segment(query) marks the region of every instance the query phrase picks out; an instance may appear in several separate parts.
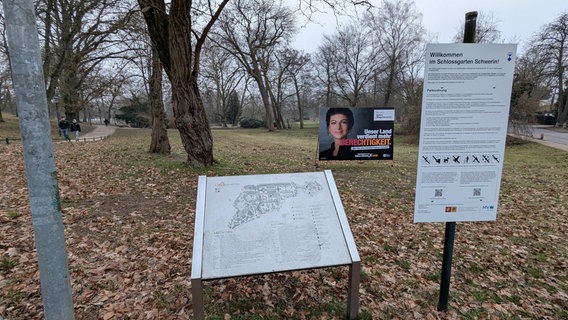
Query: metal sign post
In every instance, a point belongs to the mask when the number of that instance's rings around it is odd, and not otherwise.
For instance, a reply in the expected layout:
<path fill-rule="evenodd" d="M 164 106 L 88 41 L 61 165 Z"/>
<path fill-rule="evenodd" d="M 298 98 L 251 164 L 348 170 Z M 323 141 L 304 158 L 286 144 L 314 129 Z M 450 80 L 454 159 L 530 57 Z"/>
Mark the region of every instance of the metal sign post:
<path fill-rule="evenodd" d="M 439 300 L 437 308 L 438 311 L 446 311 L 448 308 L 448 303 L 451 272 L 451 267 L 453 255 L 454 242 L 455 236 L 456 222 L 446 222 L 444 244 L 442 268 L 440 286 L 440 291 Z M 464 38 L 464 43 L 475 43 L 475 36 L 477 13 L 476 11 L 466 13 L 465 19 Z"/>

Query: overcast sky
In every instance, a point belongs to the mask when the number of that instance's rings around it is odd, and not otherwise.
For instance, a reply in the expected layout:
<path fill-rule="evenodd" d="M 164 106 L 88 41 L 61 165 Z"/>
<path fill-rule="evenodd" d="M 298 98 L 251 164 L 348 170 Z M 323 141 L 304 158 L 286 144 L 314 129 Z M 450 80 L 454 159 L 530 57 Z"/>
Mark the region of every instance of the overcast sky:
<path fill-rule="evenodd" d="M 551 22 L 563 13 L 568 13 L 568 0 L 438 0 L 415 0 L 416 8 L 423 15 L 422 20 L 423 25 L 429 33 L 437 37 L 437 42 L 442 43 L 452 42 L 453 38 L 465 21 L 465 13 L 475 11 L 482 13 L 491 14 L 498 23 L 498 28 L 508 43 L 519 43 L 519 54 L 523 49 L 523 43 L 528 39 L 544 25 Z M 324 34 L 330 35 L 334 33 L 338 24 L 345 23 L 346 19 L 338 19 L 331 14 L 316 16 L 321 25 L 311 23 L 307 26 L 301 28 L 293 47 L 306 52 L 315 52 L 321 43 L 321 39 Z M 371 0 L 372 3 L 379 4 L 379 0 Z"/>

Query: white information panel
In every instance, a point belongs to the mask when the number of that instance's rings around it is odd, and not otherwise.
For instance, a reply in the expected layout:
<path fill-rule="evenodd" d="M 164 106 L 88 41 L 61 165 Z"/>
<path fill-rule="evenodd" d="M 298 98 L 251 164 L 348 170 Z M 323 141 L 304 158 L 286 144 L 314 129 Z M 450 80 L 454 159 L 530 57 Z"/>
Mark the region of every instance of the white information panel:
<path fill-rule="evenodd" d="M 350 247 L 356 253 L 352 236 L 334 184 L 330 187 L 329 177 L 323 172 L 215 177 L 207 177 L 205 187 L 205 200 L 203 226 L 202 279 L 211 279 L 339 265 L 347 265 L 353 262 Z"/>
<path fill-rule="evenodd" d="M 416 188 L 414 222 L 437 222 L 482 221 L 495 220 L 497 210 L 511 94 L 516 54 L 516 44 L 430 44 L 427 48 L 426 56 Z"/>

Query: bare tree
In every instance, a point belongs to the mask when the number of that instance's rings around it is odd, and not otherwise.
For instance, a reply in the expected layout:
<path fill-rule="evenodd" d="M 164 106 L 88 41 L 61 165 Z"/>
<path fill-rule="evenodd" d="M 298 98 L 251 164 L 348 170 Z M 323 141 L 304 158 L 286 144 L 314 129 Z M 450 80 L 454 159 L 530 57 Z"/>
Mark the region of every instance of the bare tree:
<path fill-rule="evenodd" d="M 91 74 L 96 73 L 101 64 L 109 59 L 122 58 L 128 49 L 124 47 L 120 33 L 130 18 L 131 12 L 127 2 L 118 0 L 86 1 L 76 0 L 46 0 L 37 6 L 44 45 L 44 71 L 46 82 L 48 102 L 58 93 L 68 116 L 78 118 L 78 113 L 87 103 L 82 94 L 85 83 Z"/>
<path fill-rule="evenodd" d="M 12 83 L 11 73 L 9 69 L 10 61 L 10 57 L 7 44 L 5 21 L 3 6 L 0 12 L 0 35 L 1 39 L 0 52 L 2 55 L 0 58 L 1 63 L 0 76 L 0 122 L 4 122 L 2 115 L 2 111 L 6 110 L 7 107 L 10 107 L 17 116 L 17 108 L 14 108 L 15 104 L 11 90 L 13 86 Z"/>
<path fill-rule="evenodd" d="M 546 68 L 551 79 L 556 87 L 555 91 L 557 98 L 557 125 L 562 125 L 566 123 L 568 119 L 568 109 L 567 102 L 565 98 L 565 75 L 568 65 L 568 13 L 564 13 L 552 22 L 544 26 L 541 31 L 535 35 L 533 43 L 539 54 L 546 62 Z"/>
<path fill-rule="evenodd" d="M 334 36 L 324 36 L 324 45 L 319 49 L 322 55 L 331 55 L 329 75 L 331 79 L 333 87 L 332 92 L 346 102 L 351 106 L 356 106 L 359 104 L 365 89 L 372 80 L 375 72 L 377 57 L 377 52 L 373 46 L 370 37 L 367 36 L 367 31 L 362 28 L 356 23 L 352 23 L 339 30 Z"/>
<path fill-rule="evenodd" d="M 151 124 L 152 130 L 151 141 L 149 153 L 170 154 L 171 152 L 171 148 L 166 128 L 166 120 L 163 101 L 162 80 L 162 67 L 157 50 L 153 47 L 152 54 L 152 61 L 151 74 L 149 84 L 149 96 L 152 118 Z"/>
<path fill-rule="evenodd" d="M 201 95 L 198 89 L 199 68 L 202 48 L 210 30 L 227 4 L 230 0 L 198 0 L 189 2 L 185 0 L 171 0 L 170 7 L 166 8 L 165 0 L 138 0 L 146 21 L 154 47 L 158 50 L 161 62 L 172 85 L 172 100 L 176 126 L 180 132 L 184 148 L 188 154 L 188 165 L 199 167 L 211 165 L 213 161 L 213 143 L 205 112 Z M 317 6 L 322 3 L 334 7 L 340 8 L 346 3 L 359 3 L 355 0 L 347 2 L 342 0 L 300 0 L 307 12 L 317 11 Z"/>
<path fill-rule="evenodd" d="M 325 37 L 322 45 L 318 49 L 312 62 L 312 66 L 316 73 L 317 80 L 322 84 L 324 88 L 320 94 L 326 107 L 331 107 L 333 106 L 332 102 L 335 96 L 334 94 L 333 67 L 335 63 L 334 45 L 330 37 Z"/>
<path fill-rule="evenodd" d="M 7 70 L 2 70 L 0 73 L 0 122 L 4 122 L 4 120 L 1 113 L 9 108 L 13 111 L 15 106 L 15 102 L 13 98 L 13 95 L 11 91 L 12 88 L 11 75 Z"/>
<path fill-rule="evenodd" d="M 403 102 L 407 105 L 417 106 L 422 104 L 422 95 L 423 75 L 424 57 L 423 53 L 425 49 L 418 50 L 405 54 L 406 58 L 402 60 L 401 72 L 398 79 L 400 88 L 400 94 Z M 423 43 L 422 45 L 423 49 L 426 43 Z"/>
<path fill-rule="evenodd" d="M 163 94 L 163 74 L 162 65 L 158 55 L 158 51 L 151 45 L 151 42 L 145 22 L 141 14 L 135 14 L 127 26 L 126 35 L 128 39 L 129 46 L 132 50 L 131 57 L 127 62 L 136 66 L 145 89 L 150 104 L 151 122 L 152 132 L 149 153 L 170 154 L 171 148 L 167 132 L 167 120 L 164 103 Z"/>
<path fill-rule="evenodd" d="M 285 128 L 287 127 L 283 115 L 283 106 L 286 100 L 293 96 L 294 94 L 291 89 L 291 85 L 293 84 L 293 74 L 291 70 L 294 66 L 295 62 L 293 58 L 291 49 L 287 48 L 288 49 L 278 50 L 273 57 L 274 63 L 273 62 L 274 67 L 269 70 L 265 76 L 267 82 L 271 84 L 269 92 L 277 124 L 279 129 Z"/>
<path fill-rule="evenodd" d="M 164 0 L 138 0 L 141 9 L 147 24 L 153 46 L 157 50 L 164 69 L 172 85 L 172 99 L 175 125 L 179 132 L 187 156 L 187 164 L 194 167 L 201 167 L 213 165 L 213 141 L 202 99 L 198 86 L 198 78 L 200 69 L 201 53 L 209 32 L 229 0 L 215 1 L 198 1 L 172 0 L 168 11 Z"/>
<path fill-rule="evenodd" d="M 218 45 L 234 55 L 240 63 L 254 80 L 258 87 L 266 113 L 265 118 L 269 132 L 274 130 L 274 120 L 281 127 L 281 118 L 277 111 L 271 103 L 271 89 L 268 74 L 272 56 L 276 46 L 289 39 L 295 30 L 294 20 L 290 10 L 278 3 L 268 0 L 237 0 L 220 20 L 219 31 L 215 33 L 215 40 Z"/>
<path fill-rule="evenodd" d="M 110 121 L 112 118 L 112 110 L 115 110 L 117 100 L 124 95 L 124 91 L 131 79 L 125 74 L 121 72 L 117 72 L 115 73 L 102 75 L 97 79 L 95 80 L 103 90 L 98 96 L 98 100 L 101 101 L 103 112 L 102 116 Z"/>
<path fill-rule="evenodd" d="M 228 123 L 234 124 L 233 119 L 229 116 L 233 113 L 228 102 L 231 95 L 235 90 L 245 82 L 246 73 L 231 54 L 219 47 L 215 46 L 210 46 L 204 57 L 203 70 L 204 78 L 209 82 L 212 87 L 214 94 L 213 104 L 215 105 L 215 109 L 214 116 L 219 119 L 222 125 L 226 128 Z"/>
<path fill-rule="evenodd" d="M 284 52 L 284 57 L 288 62 L 288 66 L 287 71 L 293 84 L 294 90 L 294 94 L 295 92 L 299 119 L 300 121 L 300 129 L 304 129 L 304 102 L 302 98 L 301 91 L 301 80 L 304 70 L 310 62 L 310 57 L 308 54 L 304 54 L 296 50 L 291 49 Z"/>
<path fill-rule="evenodd" d="M 423 47 L 425 30 L 421 22 L 421 16 L 417 11 L 413 2 L 405 1 L 395 1 L 389 0 L 383 2 L 383 4 L 376 13 L 371 10 L 367 11 L 366 20 L 376 40 L 377 48 L 381 57 L 377 62 L 377 66 L 375 70 L 384 75 L 384 81 L 381 86 L 383 89 L 384 95 L 382 103 L 385 106 L 390 104 L 392 96 L 400 85 L 400 81 L 409 70 L 404 70 L 411 67 L 416 62 L 417 52 L 422 53 Z"/>
<path fill-rule="evenodd" d="M 526 52 L 517 59 L 513 83 L 511 102 L 510 114 L 509 118 L 513 121 L 521 122 L 525 123 L 531 120 L 540 107 L 540 101 L 552 97 L 550 88 L 552 83 L 551 79 L 548 75 L 547 66 L 547 62 L 536 47 L 530 47 Z"/>

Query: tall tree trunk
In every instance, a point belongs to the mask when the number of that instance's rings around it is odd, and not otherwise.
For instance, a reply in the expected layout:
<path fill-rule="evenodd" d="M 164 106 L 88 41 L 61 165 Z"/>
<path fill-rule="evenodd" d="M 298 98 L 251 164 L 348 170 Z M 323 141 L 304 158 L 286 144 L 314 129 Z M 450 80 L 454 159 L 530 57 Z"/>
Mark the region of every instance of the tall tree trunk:
<path fill-rule="evenodd" d="M 261 85 L 264 89 L 264 85 L 260 84 L 259 85 L 259 89 L 265 110 L 265 117 L 266 125 L 269 131 L 274 131 L 275 129 L 274 124 L 274 120 L 272 114 L 272 112 L 269 99 L 268 94 L 266 90 L 260 89 Z"/>
<path fill-rule="evenodd" d="M 561 96 L 565 96 L 564 91 L 563 89 L 560 95 L 559 93 L 558 104 L 559 105 L 558 110 L 559 110 L 558 115 L 557 125 L 563 126 L 567 123 L 568 117 L 568 105 L 565 100 L 564 97 L 562 99 Z"/>
<path fill-rule="evenodd" d="M 109 124 L 110 124 L 112 116 L 112 110 L 114 106 L 114 103 L 117 97 L 118 96 L 113 95 L 109 104 L 106 110 L 106 119 L 107 119 Z"/>
<path fill-rule="evenodd" d="M 353 99 L 351 99 L 350 104 L 351 107 L 357 107 L 359 102 L 359 97 L 361 89 L 359 85 L 359 79 L 356 78 L 353 84 Z"/>
<path fill-rule="evenodd" d="M 265 83 L 264 89 L 267 91 L 270 98 L 272 109 L 274 119 L 272 120 L 275 122 L 277 130 L 278 129 L 283 129 L 285 128 L 285 124 L 281 113 L 281 105 L 277 98 L 274 95 L 273 90 L 270 85 L 269 78 L 265 75 L 263 76 Z"/>
<path fill-rule="evenodd" d="M 568 119 L 568 107 L 565 100 L 564 87 L 564 73 L 565 69 L 562 62 L 564 59 L 561 51 L 559 58 L 559 63 L 557 79 L 558 79 L 558 110 L 557 125 L 564 125 Z"/>
<path fill-rule="evenodd" d="M 73 119 L 79 120 L 79 114 L 82 108 L 82 102 L 78 74 L 69 71 L 64 73 L 62 79 L 60 88 L 62 96 L 61 99 L 63 102 L 64 113 L 70 122 Z M 79 68 L 77 63 L 74 61 L 69 61 L 69 70 L 73 70 Z"/>
<path fill-rule="evenodd" d="M 191 22 L 189 18 L 190 4 L 185 1 L 173 1 L 171 11 L 171 19 L 169 25 L 169 48 L 171 68 L 170 79 L 172 86 L 172 95 L 173 111 L 175 119 L 175 125 L 179 132 L 184 149 L 188 155 L 187 164 L 193 167 L 205 167 L 213 164 L 213 141 L 201 95 L 197 83 L 197 70 L 193 70 L 194 64 L 192 46 L 187 30 L 191 30 Z"/>
<path fill-rule="evenodd" d="M 163 103 L 162 82 L 162 69 L 157 50 L 153 49 L 152 52 L 152 72 L 149 81 L 150 98 L 152 118 L 152 129 L 150 149 L 149 153 L 167 154 L 171 154 L 171 148 L 168 137 L 166 128 L 164 107 Z"/>
<path fill-rule="evenodd" d="M 394 59 L 391 59 L 391 64 L 389 67 L 389 72 L 385 93 L 383 104 L 383 106 L 387 106 L 390 102 L 391 95 L 393 90 L 395 74 L 395 70 Z"/>
<path fill-rule="evenodd" d="M 277 129 L 284 129 L 283 120 L 279 111 L 279 107 L 277 104 L 273 103 L 271 103 L 274 116 L 274 122 L 276 126 Z"/>
<path fill-rule="evenodd" d="M 172 91 L 173 109 L 176 127 L 179 131 L 183 146 L 188 155 L 187 162 L 191 167 L 201 167 L 208 166 L 213 164 L 213 141 L 211 132 L 208 123 L 204 106 L 197 85 L 197 81 L 192 81 L 191 84 L 183 86 L 182 84 L 172 85 Z"/>
<path fill-rule="evenodd" d="M 284 128 L 284 124 L 280 110 L 280 106 L 273 94 L 270 90 L 268 90 L 269 96 L 270 94 L 272 111 L 274 118 L 274 122 L 277 129 L 282 129 Z"/>
<path fill-rule="evenodd" d="M 241 97 L 239 101 L 239 107 L 238 112 L 234 119 L 232 124 L 233 126 L 237 126 L 242 114 L 243 108 L 242 106 L 245 100 L 246 93 L 248 89 L 248 82 L 246 79 L 245 82 L 243 90 L 241 94 Z"/>
<path fill-rule="evenodd" d="M 299 114 L 300 122 L 300 129 L 303 129 L 304 127 L 304 119 L 303 121 L 304 115 L 304 110 L 303 105 L 301 99 L 299 87 L 296 77 L 293 77 L 293 80 L 296 93 L 297 103 L 298 110 Z"/>
<path fill-rule="evenodd" d="M 274 123 L 273 112 L 272 114 L 270 99 L 268 91 L 269 90 L 265 85 L 262 74 L 258 65 L 258 62 L 253 62 L 256 60 L 256 56 L 253 56 L 252 71 L 253 72 L 249 72 L 257 84 L 262 100 L 265 111 L 265 117 L 266 125 L 269 131 L 275 131 Z"/>
<path fill-rule="evenodd" d="M 148 27 L 153 47 L 157 49 L 162 65 L 170 80 L 172 87 L 172 100 L 175 125 L 179 132 L 184 149 L 188 155 L 187 164 L 193 167 L 205 167 L 213 164 L 213 140 L 201 95 L 198 89 L 199 62 L 201 49 L 209 31 L 229 0 L 222 0 L 212 14 L 211 19 L 197 38 L 193 48 L 192 43 L 192 18 L 192 2 L 185 0 L 172 0 L 168 16 L 164 0 L 137 0 L 140 6 Z"/>
<path fill-rule="evenodd" d="M 257 83 L 265 111 L 265 119 L 266 125 L 269 131 L 275 131 L 274 123 L 274 119 L 272 113 L 270 100 L 268 90 L 264 84 L 259 68 L 255 65 L 253 65 L 254 72 L 251 74 L 256 83 Z"/>

